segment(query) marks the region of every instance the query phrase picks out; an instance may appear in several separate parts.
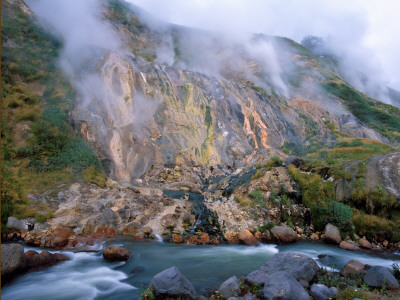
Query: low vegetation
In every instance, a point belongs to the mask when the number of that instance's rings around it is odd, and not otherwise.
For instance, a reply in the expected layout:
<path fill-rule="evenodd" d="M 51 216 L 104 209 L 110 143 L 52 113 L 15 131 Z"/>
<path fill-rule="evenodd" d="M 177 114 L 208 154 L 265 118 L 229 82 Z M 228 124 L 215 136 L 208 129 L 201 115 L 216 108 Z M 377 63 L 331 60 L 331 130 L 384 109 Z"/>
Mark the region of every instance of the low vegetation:
<path fill-rule="evenodd" d="M 56 68 L 57 59 L 61 44 L 58 39 L 43 31 L 36 21 L 24 14 L 16 3 L 12 4 L 5 1 L 2 5 L 1 15 L 2 19 L 1 83 L 2 105 L 1 147 L 2 207 L 1 221 L 3 226 L 11 214 L 20 218 L 33 217 L 40 223 L 52 216 L 52 210 L 46 202 L 35 201 L 27 198 L 27 194 L 41 194 L 49 190 L 56 192 L 60 187 L 73 181 L 86 181 L 105 186 L 105 176 L 96 156 L 83 139 L 74 136 L 73 130 L 68 122 L 68 113 L 71 108 L 75 93 L 71 85 Z"/>

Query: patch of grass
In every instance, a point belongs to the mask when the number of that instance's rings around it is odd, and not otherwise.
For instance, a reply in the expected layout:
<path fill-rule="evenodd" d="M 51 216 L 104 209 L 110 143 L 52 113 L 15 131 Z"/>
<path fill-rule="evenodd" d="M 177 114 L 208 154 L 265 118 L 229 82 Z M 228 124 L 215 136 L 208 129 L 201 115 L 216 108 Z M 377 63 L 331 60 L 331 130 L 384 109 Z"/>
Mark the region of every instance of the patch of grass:
<path fill-rule="evenodd" d="M 271 230 L 275 225 L 274 223 L 270 222 L 266 223 L 268 224 L 260 225 L 258 226 L 257 230 L 262 233 L 266 231 L 267 230 Z"/>
<path fill-rule="evenodd" d="M 361 236 L 365 235 L 369 240 L 374 240 L 377 235 L 378 231 L 385 231 L 392 234 L 391 241 L 394 242 L 400 242 L 400 222 L 397 220 L 387 220 L 387 218 L 381 217 L 375 216 L 377 215 L 366 214 L 360 211 L 356 211 L 353 216 L 351 220 L 355 227 L 357 233 Z"/>
<path fill-rule="evenodd" d="M 94 166 L 92 166 L 82 171 L 82 173 L 86 182 L 95 184 L 100 187 L 106 187 L 107 176 L 106 175 L 103 171 L 98 168 Z"/>
<path fill-rule="evenodd" d="M 393 141 L 400 142 L 400 109 L 396 108 L 392 106 L 379 103 L 359 92 L 349 85 L 339 80 L 331 80 L 321 83 L 322 87 L 328 92 L 342 99 L 345 105 L 349 110 L 352 113 L 360 120 L 379 132 L 386 136 Z"/>
<path fill-rule="evenodd" d="M 279 157 L 275 155 L 274 157 L 273 155 L 263 167 L 267 169 L 268 171 L 272 169 L 273 167 L 277 167 L 281 166 L 283 162 L 282 161 Z"/>

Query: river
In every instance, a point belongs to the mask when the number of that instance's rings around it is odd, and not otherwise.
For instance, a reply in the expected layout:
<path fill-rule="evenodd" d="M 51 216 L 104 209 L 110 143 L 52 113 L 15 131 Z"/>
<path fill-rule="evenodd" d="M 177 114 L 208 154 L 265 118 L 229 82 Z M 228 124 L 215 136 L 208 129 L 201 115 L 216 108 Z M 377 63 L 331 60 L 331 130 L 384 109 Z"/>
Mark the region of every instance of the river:
<path fill-rule="evenodd" d="M 350 252 L 327 244 L 297 243 L 283 246 L 269 245 L 261 245 L 254 247 L 236 245 L 202 246 L 182 245 L 158 242 L 143 242 L 129 241 L 125 239 L 115 239 L 107 244 L 123 246 L 132 252 L 133 258 L 127 263 L 109 263 L 103 260 L 101 252 L 95 253 L 80 252 L 76 253 L 66 251 L 62 252 L 72 259 L 44 270 L 26 274 L 1 290 L 2 299 L 8 300 L 28 299 L 32 300 L 57 299 L 138 299 L 140 294 L 148 285 L 154 275 L 163 270 L 172 266 L 178 267 L 181 271 L 193 284 L 198 294 L 203 294 L 216 289 L 225 280 L 234 275 L 239 276 L 246 276 L 249 272 L 257 269 L 276 253 L 287 251 L 302 253 L 314 258 L 320 266 L 339 269 L 349 260 L 354 259 L 370 265 L 379 265 L 389 267 L 395 262 L 400 263 L 400 256 L 377 256 L 364 253 Z M 34 248 L 25 248 L 26 251 Z"/>

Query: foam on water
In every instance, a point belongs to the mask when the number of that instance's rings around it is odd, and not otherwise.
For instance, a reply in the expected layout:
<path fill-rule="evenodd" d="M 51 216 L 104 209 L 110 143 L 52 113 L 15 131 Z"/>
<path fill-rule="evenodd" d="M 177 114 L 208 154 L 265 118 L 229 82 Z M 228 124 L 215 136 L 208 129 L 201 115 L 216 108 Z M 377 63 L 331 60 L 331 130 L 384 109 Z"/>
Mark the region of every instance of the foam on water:
<path fill-rule="evenodd" d="M 128 277 L 125 273 L 112 269 L 118 264 L 109 264 L 104 262 L 102 257 L 93 253 L 79 253 L 63 252 L 64 255 L 68 256 L 71 260 L 57 264 L 57 265 L 48 269 L 28 274 L 19 279 L 11 285 L 2 289 L 2 299 L 11 299 L 15 300 L 36 299 L 94 299 L 97 297 L 110 295 L 118 290 L 122 291 L 136 289 L 132 285 L 122 282 L 120 282 Z M 37 248 L 32 250 L 39 252 Z"/>

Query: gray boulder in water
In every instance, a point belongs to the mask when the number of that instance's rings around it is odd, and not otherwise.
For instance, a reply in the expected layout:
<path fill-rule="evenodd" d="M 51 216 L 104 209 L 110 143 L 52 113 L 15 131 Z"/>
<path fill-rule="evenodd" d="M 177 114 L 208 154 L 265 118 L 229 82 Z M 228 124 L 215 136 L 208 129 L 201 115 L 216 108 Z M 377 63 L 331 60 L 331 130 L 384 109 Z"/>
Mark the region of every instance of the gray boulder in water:
<path fill-rule="evenodd" d="M 185 277 L 181 273 L 178 268 L 172 267 L 155 275 L 152 280 L 150 284 L 150 288 L 154 290 L 155 295 L 158 297 L 176 298 L 187 299 L 193 299 L 197 296 L 194 288 L 191 282 Z"/>
<path fill-rule="evenodd" d="M 284 252 L 276 254 L 265 263 L 260 269 L 267 274 L 272 274 L 281 271 L 285 271 L 294 277 L 297 281 L 303 281 L 309 283 L 314 277 L 319 269 L 318 264 L 311 258 L 305 255 L 296 253 Z"/>
<path fill-rule="evenodd" d="M 269 300 L 289 300 L 293 299 L 302 300 L 308 300 L 311 298 L 303 287 L 293 276 L 286 272 L 280 272 L 268 274 L 264 283 L 264 288 L 261 293 L 261 298 Z"/>

